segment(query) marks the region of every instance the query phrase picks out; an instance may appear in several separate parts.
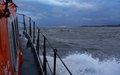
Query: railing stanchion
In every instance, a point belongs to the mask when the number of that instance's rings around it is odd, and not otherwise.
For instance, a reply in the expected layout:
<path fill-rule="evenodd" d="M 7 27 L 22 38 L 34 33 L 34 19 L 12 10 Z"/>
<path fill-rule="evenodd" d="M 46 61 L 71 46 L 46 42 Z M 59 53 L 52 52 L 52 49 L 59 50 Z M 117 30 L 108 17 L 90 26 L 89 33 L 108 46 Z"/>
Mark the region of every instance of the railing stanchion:
<path fill-rule="evenodd" d="M 39 39 L 40 33 L 40 29 L 38 27 L 38 35 L 36 48 L 38 56 L 39 54 Z"/>
<path fill-rule="evenodd" d="M 45 75 L 47 75 L 47 71 L 46 64 L 46 37 L 44 35 L 44 45 L 43 58 L 43 70 L 45 73 Z"/>
<path fill-rule="evenodd" d="M 25 19 L 25 15 L 23 13 L 23 18 L 24 30 L 25 31 L 27 32 L 26 28 Z"/>
<path fill-rule="evenodd" d="M 31 31 L 32 33 L 31 26 L 31 17 L 29 17 L 29 35 L 32 37 Z"/>
<path fill-rule="evenodd" d="M 54 62 L 53 71 L 53 75 L 56 75 L 56 54 L 57 50 L 55 48 L 54 50 Z"/>
<path fill-rule="evenodd" d="M 25 34 L 28 34 L 28 36 L 30 39 L 31 37 L 34 45 L 36 42 L 36 46 L 37 54 L 35 50 L 35 54 L 39 55 L 40 43 L 40 37 L 41 37 L 45 38 L 43 40 L 43 60 L 42 58 L 43 62 L 42 61 L 38 62 L 42 64 L 41 65 L 42 69 L 41 68 L 43 74 L 44 72 L 44 75 L 45 75 L 49 74 L 47 72 L 47 67 L 49 69 L 52 75 L 56 75 L 56 64 L 57 60 L 56 62 L 57 56 L 58 58 L 62 63 L 66 69 L 69 73 L 71 75 L 72 75 L 71 71 L 69 70 L 67 66 L 57 52 L 57 49 L 54 49 L 51 44 L 45 36 L 45 35 L 41 33 L 39 27 L 38 30 L 38 35 L 37 33 L 38 37 L 37 35 L 37 40 L 35 40 L 35 33 L 36 35 L 35 30 L 35 21 L 32 20 L 30 16 L 29 19 L 29 31 L 28 29 L 29 32 Z M 47 49 L 46 42 L 49 46 L 49 47 L 53 49 L 54 54 L 54 58 L 53 61 L 54 59 L 53 67 L 53 71 L 51 70 L 51 66 L 50 66 L 48 61 L 46 57 L 46 47 Z M 24 32 L 27 32 L 26 23 L 25 24 L 26 19 L 25 21 L 26 17 L 29 17 L 23 14 L 18 14 L 21 15 L 22 15 L 23 19 L 23 22 L 18 22 L 21 23 L 24 25 L 24 30 L 23 28 Z M 37 60 L 41 60 L 40 57 L 38 57 L 39 59 Z M 33 22 L 33 26 L 32 25 L 31 23 Z M 31 28 L 33 27 L 33 29 Z M 29 36 L 30 34 L 30 38 Z"/>
<path fill-rule="evenodd" d="M 35 43 L 35 22 L 33 22 L 33 43 Z"/>

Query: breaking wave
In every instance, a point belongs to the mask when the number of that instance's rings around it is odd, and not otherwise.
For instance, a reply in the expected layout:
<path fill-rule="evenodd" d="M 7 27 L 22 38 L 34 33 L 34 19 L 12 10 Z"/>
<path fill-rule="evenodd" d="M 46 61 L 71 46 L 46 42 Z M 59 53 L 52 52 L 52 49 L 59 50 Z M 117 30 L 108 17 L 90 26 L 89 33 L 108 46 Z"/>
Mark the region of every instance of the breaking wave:
<path fill-rule="evenodd" d="M 74 75 L 120 75 L 120 63 L 115 60 L 115 59 L 103 61 L 100 62 L 99 59 L 95 59 L 90 56 L 92 55 L 84 54 L 72 54 L 74 55 L 65 56 L 67 57 L 63 58 L 63 60 L 69 69 L 72 73 Z M 69 75 L 69 74 L 62 64 L 59 59 L 57 59 L 57 63 L 56 67 L 57 65 L 56 69 L 57 69 L 56 71 L 57 75 Z M 53 57 L 49 56 L 47 56 L 47 58 L 49 62 L 49 65 L 50 63 L 52 70 L 53 68 Z"/>

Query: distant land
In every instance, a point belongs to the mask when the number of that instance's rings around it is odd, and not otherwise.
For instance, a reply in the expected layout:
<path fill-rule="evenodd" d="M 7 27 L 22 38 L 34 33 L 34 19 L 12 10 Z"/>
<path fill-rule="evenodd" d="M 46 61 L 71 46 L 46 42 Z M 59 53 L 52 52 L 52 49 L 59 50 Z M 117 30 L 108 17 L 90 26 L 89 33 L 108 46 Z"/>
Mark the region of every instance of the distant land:
<path fill-rule="evenodd" d="M 73 26 L 62 25 L 60 26 L 38 26 L 41 27 L 63 27 L 61 28 L 70 27 L 120 27 L 120 23 L 119 25 L 85 25 Z"/>
<path fill-rule="evenodd" d="M 85 25 L 83 26 L 79 26 L 82 27 L 120 27 L 120 25 Z"/>

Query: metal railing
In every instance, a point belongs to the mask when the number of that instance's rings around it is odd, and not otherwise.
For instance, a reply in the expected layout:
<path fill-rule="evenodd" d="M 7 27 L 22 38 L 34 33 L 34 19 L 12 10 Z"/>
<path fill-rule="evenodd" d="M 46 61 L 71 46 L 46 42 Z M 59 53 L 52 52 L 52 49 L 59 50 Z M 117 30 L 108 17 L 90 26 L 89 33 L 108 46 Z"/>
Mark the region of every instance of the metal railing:
<path fill-rule="evenodd" d="M 72 73 L 71 72 L 62 59 L 59 55 L 57 51 L 58 51 L 58 50 L 54 48 L 46 37 L 40 30 L 40 28 L 37 28 L 37 38 L 35 34 L 36 34 L 35 21 L 32 20 L 31 17 L 29 17 L 23 14 L 17 14 L 23 16 L 23 22 L 18 22 L 22 24 L 23 24 L 23 31 L 29 34 L 29 35 L 32 40 L 33 44 L 34 44 L 37 46 L 35 46 L 36 48 L 35 47 L 38 56 L 39 56 L 39 60 L 41 61 L 40 54 L 42 50 L 40 48 L 40 40 L 41 38 L 39 37 L 43 37 L 43 55 L 42 53 L 43 57 L 42 61 L 43 60 L 42 64 L 42 68 L 44 73 L 44 75 L 48 75 L 48 74 L 47 70 L 49 69 L 50 73 L 49 75 L 51 74 L 52 75 L 56 75 L 56 61 L 57 63 L 56 59 L 58 58 L 62 63 L 70 75 L 72 75 Z M 52 50 L 54 54 L 53 61 L 53 70 L 52 70 L 48 61 L 46 53 L 47 53 L 46 50 L 47 46 L 46 45 L 47 42 L 48 44 Z M 27 31 L 26 22 L 26 20 L 25 22 L 26 16 L 29 20 L 29 32 Z M 35 40 L 36 40 L 36 44 L 35 44 Z M 32 23 L 33 21 L 33 25 Z M 33 29 L 33 33 L 32 31 Z"/>

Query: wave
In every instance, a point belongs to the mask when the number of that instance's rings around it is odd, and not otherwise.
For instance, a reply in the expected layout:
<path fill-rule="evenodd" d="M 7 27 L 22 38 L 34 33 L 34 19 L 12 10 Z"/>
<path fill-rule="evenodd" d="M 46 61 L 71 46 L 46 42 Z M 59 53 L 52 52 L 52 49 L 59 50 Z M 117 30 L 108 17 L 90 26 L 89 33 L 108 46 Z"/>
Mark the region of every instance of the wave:
<path fill-rule="evenodd" d="M 72 54 L 74 55 L 65 56 L 67 57 L 63 58 L 63 60 L 69 69 L 71 71 L 73 75 L 120 75 L 120 70 L 119 72 L 120 68 L 120 63 L 114 59 L 111 60 L 99 61 L 99 59 L 95 59 L 91 57 L 93 56 L 86 54 Z M 58 58 L 57 60 L 56 71 L 57 75 L 69 75 L 69 74 L 62 64 Z M 50 66 L 51 64 L 51 69 L 53 69 L 53 57 L 49 56 L 47 56 L 47 58 L 49 62 Z"/>

